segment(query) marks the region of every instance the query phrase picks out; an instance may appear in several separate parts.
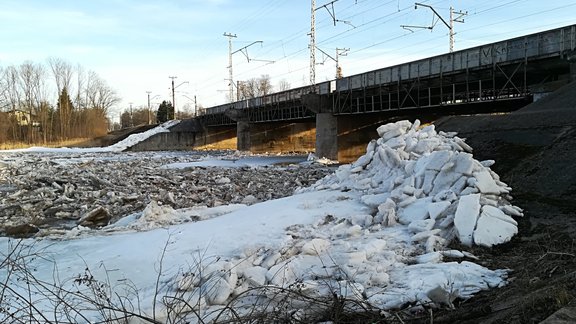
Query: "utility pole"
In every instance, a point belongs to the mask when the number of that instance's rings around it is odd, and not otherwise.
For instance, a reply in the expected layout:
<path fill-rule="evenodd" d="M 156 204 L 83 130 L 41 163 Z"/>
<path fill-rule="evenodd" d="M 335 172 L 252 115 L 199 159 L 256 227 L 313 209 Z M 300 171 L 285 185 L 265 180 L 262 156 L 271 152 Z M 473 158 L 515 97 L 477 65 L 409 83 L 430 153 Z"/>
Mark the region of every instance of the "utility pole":
<path fill-rule="evenodd" d="M 341 22 L 349 24 L 351 23 L 347 21 L 343 21 L 336 19 L 336 16 L 334 8 L 334 3 L 340 0 L 334 0 L 321 6 L 317 8 L 315 0 L 311 0 L 311 26 L 309 36 L 310 34 L 310 42 L 309 46 L 310 52 L 310 82 L 311 92 L 315 92 L 315 82 L 316 75 L 315 71 L 316 61 L 316 37 L 315 16 L 315 12 L 319 9 L 325 8 L 331 16 L 333 20 L 334 26 L 336 26 L 336 22 Z M 331 9 L 328 8 L 330 5 Z"/>
<path fill-rule="evenodd" d="M 316 47 L 315 32 L 316 34 L 315 27 L 315 22 L 316 2 L 315 0 L 311 0 L 311 19 L 310 42 L 309 46 L 310 52 L 310 84 L 312 92 L 314 92 L 315 84 L 315 69 L 316 61 L 315 57 Z"/>
<path fill-rule="evenodd" d="M 347 48 L 336 48 L 336 79 L 341 79 L 343 76 L 341 68 L 339 64 L 339 56 L 347 56 L 347 52 L 351 49 Z"/>
<path fill-rule="evenodd" d="M 420 6 L 429 8 L 438 19 L 437 21 L 433 19 L 432 25 L 428 26 L 400 25 L 403 28 L 412 31 L 411 28 L 417 28 L 433 30 L 438 20 L 440 21 L 449 29 L 449 52 L 452 53 L 454 49 L 454 36 L 455 34 L 453 25 L 455 21 L 456 22 L 464 23 L 464 19 L 462 17 L 466 16 L 468 12 L 457 11 L 456 13 L 452 7 L 450 7 L 450 15 L 449 24 L 432 6 L 420 3 L 415 3 L 415 10 Z"/>
<path fill-rule="evenodd" d="M 467 12 L 457 11 L 459 12 L 454 12 L 454 11 L 453 7 L 450 7 L 450 24 L 449 28 L 450 32 L 450 53 L 452 53 L 454 48 L 454 36 L 455 34 L 453 26 L 454 22 L 457 22 L 464 23 L 464 19 L 461 18 L 466 15 L 467 15 Z M 454 14 L 458 14 L 456 18 L 454 18 Z"/>
<path fill-rule="evenodd" d="M 171 78 L 171 82 L 172 100 L 173 98 L 172 103 L 174 114 L 172 119 L 175 119 L 176 114 L 175 101 L 175 92 L 174 79 L 178 78 L 176 77 L 178 76 L 169 76 L 170 80 Z"/>
<path fill-rule="evenodd" d="M 232 38 L 236 38 L 238 36 L 237 35 L 229 33 L 224 33 L 223 36 L 228 37 L 229 47 L 229 67 L 228 65 L 229 73 L 229 98 L 230 102 L 233 102 L 233 72 L 232 51 Z"/>
<path fill-rule="evenodd" d="M 342 78 L 341 68 L 339 64 L 339 56 L 347 56 L 347 52 L 351 49 L 347 48 L 336 48 L 336 53 L 335 57 L 333 57 L 329 54 L 324 51 L 320 48 L 316 48 L 321 52 L 328 58 L 332 59 L 336 64 L 336 77 L 337 79 Z"/>
<path fill-rule="evenodd" d="M 148 125 L 152 124 L 151 123 L 151 114 L 150 97 L 151 91 L 146 91 L 147 95 L 148 112 Z"/>
<path fill-rule="evenodd" d="M 132 104 L 134 103 L 130 102 L 129 104 L 130 108 L 130 127 L 133 127 L 134 126 L 133 119 L 133 115 Z"/>

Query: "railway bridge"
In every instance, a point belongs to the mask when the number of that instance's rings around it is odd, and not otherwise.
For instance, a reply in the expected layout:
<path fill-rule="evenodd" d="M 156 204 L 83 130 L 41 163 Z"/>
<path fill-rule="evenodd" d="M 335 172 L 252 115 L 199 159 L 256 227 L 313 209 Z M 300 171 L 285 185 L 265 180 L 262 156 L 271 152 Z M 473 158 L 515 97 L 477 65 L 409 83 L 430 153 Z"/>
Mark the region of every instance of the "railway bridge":
<path fill-rule="evenodd" d="M 466 114 L 486 112 L 503 112 L 517 109 L 541 97 L 576 78 L 576 24 L 483 45 L 454 52 L 375 70 L 309 86 L 271 94 L 265 96 L 207 108 L 197 119 L 204 132 L 200 140 L 196 141 L 195 147 L 216 147 L 236 144 L 236 149 L 255 152 L 272 151 L 316 151 L 317 155 L 345 162 L 353 160 L 364 153 L 366 143 L 376 136 L 375 129 L 379 124 L 402 118 L 430 121 L 442 115 L 451 114 Z"/>

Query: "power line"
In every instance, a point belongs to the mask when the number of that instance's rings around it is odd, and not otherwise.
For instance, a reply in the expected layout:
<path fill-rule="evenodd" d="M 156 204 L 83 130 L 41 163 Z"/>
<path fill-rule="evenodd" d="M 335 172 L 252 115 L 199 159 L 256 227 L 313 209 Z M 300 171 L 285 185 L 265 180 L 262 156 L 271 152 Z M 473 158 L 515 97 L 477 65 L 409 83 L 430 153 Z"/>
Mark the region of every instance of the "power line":
<path fill-rule="evenodd" d="M 392 9 L 395 11 L 358 25 L 354 29 L 349 29 L 326 38 L 315 45 L 325 44 L 363 33 L 371 29 L 385 24 L 389 22 L 393 19 L 397 19 L 406 15 L 403 8 L 399 8 L 400 10 Z M 277 60 L 283 62 L 289 58 L 299 55 L 305 51 L 305 48 L 296 49 L 287 53 L 284 48 L 285 45 L 293 42 L 301 38 L 300 33 L 294 33 L 273 43 L 274 47 L 268 47 L 266 53 L 271 53 L 278 48 L 282 48 L 282 53 Z M 479 16 L 487 12 L 518 3 L 521 0 L 515 0 L 511 1 L 496 3 L 491 7 L 483 6 L 482 10 L 473 11 L 468 16 Z M 371 44 L 358 49 L 355 49 L 349 53 L 358 53 L 385 43 L 391 42 L 404 37 L 412 37 L 413 34 L 405 34 L 386 38 L 377 43 Z M 570 4 L 555 8 L 530 14 L 506 19 L 505 21 L 496 22 L 485 26 L 489 26 L 501 24 L 506 22 L 539 15 L 543 13 L 570 7 L 576 4 Z M 286 73 L 273 75 L 276 77 L 293 74 L 302 71 L 306 67 L 293 67 Z M 358 9 L 365 9 L 368 3 L 371 8 L 374 4 L 379 7 L 383 6 L 381 3 L 369 1 L 357 1 L 363 5 Z M 240 75 L 245 75 L 263 69 L 265 66 L 257 66 L 241 73 Z M 459 34 L 464 34 L 472 29 L 461 30 Z M 346 19 L 359 15 L 360 14 L 346 15 Z M 387 1 L 388 5 L 396 4 L 396 1 Z M 333 19 L 329 20 L 333 25 Z M 263 52 L 259 52 L 258 58 Z M 354 7 L 351 4 L 348 8 Z M 339 10 L 340 13 L 345 11 Z"/>

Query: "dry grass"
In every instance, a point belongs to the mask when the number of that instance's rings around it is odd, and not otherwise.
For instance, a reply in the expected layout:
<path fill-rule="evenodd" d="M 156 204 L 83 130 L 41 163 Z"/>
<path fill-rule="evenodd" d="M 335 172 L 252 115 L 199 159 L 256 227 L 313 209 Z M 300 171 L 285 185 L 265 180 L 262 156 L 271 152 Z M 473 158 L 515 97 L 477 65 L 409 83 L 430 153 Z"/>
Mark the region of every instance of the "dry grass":
<path fill-rule="evenodd" d="M 17 142 L 8 142 L 0 143 L 0 150 L 21 149 L 38 146 L 47 147 L 72 147 L 76 146 L 81 143 L 87 142 L 93 139 L 89 138 L 77 138 L 73 139 L 43 143 L 35 143 L 29 144 L 31 143 Z"/>

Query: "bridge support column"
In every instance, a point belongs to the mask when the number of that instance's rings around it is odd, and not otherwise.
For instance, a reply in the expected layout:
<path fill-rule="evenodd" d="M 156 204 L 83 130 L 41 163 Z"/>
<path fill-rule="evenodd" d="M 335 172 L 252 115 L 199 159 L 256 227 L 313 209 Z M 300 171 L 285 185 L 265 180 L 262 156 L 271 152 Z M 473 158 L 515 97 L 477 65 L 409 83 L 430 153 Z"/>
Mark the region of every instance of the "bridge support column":
<path fill-rule="evenodd" d="M 333 160 L 338 160 L 338 128 L 337 117 L 330 113 L 317 113 L 316 116 L 316 156 L 320 158 L 324 157 Z"/>
<path fill-rule="evenodd" d="M 236 121 L 237 125 L 236 139 L 237 141 L 236 149 L 240 151 L 251 151 L 251 140 L 250 123 L 248 115 L 245 110 L 233 109 L 228 109 L 224 114 L 233 120 Z"/>
<path fill-rule="evenodd" d="M 566 58 L 569 63 L 570 71 L 570 81 L 572 82 L 576 81 L 576 50 L 574 50 L 567 54 Z"/>
<path fill-rule="evenodd" d="M 250 151 L 251 149 L 251 141 L 250 124 L 248 121 L 238 120 L 237 123 L 237 150 L 240 151 Z"/>
<path fill-rule="evenodd" d="M 302 100 L 304 106 L 308 109 L 316 114 L 316 141 L 315 150 L 316 156 L 334 160 L 338 160 L 338 126 L 337 117 L 333 115 L 333 111 L 331 101 L 327 95 L 323 95 L 312 93 L 303 95 Z"/>

